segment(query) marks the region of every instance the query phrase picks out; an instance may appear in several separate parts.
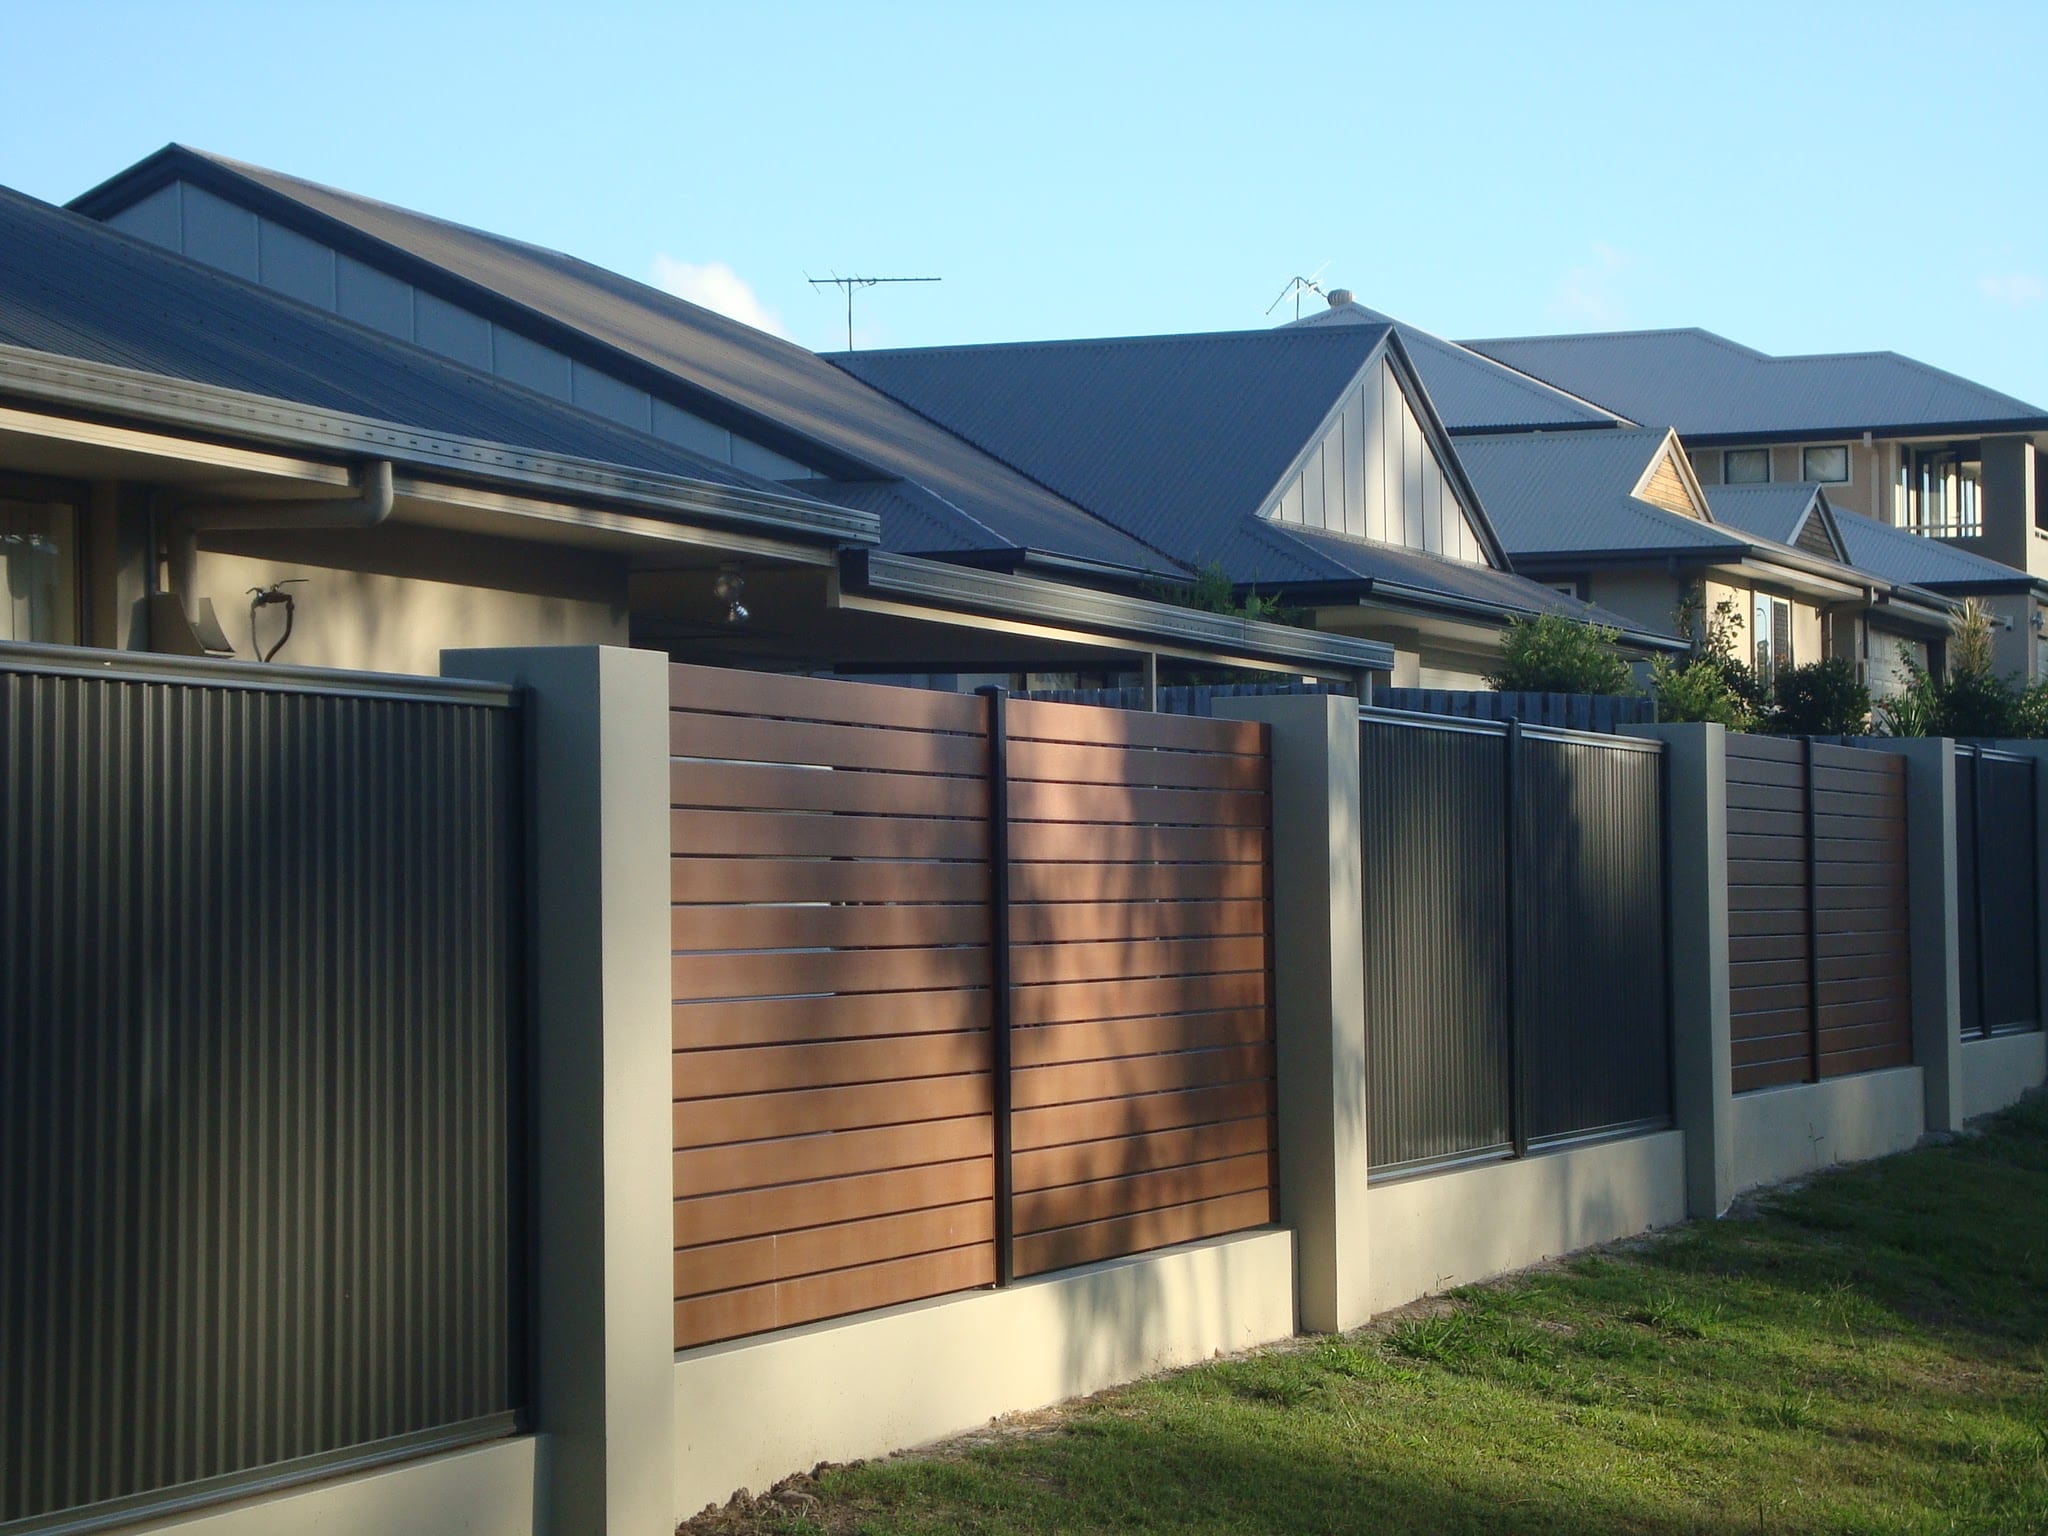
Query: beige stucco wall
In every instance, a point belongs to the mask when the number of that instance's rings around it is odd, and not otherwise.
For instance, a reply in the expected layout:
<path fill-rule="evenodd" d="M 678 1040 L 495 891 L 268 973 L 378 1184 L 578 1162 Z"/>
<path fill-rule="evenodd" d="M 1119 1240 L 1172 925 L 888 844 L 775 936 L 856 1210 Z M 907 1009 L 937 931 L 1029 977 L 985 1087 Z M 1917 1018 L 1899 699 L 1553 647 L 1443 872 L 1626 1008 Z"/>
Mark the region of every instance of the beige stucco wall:
<path fill-rule="evenodd" d="M 239 656 L 250 657 L 248 590 L 295 576 L 309 579 L 292 588 L 297 606 L 292 639 L 276 659 L 298 665 L 436 675 L 442 649 L 547 645 L 628 644 L 627 612 L 624 603 L 508 590 L 425 577 L 380 574 L 208 551 L 200 554 L 198 593 L 212 600 L 218 619 Z M 258 617 L 259 637 L 267 647 L 282 630 L 282 610 L 273 606 Z"/>
<path fill-rule="evenodd" d="M 1835 508 L 1892 522 L 1890 490 L 1897 463 L 1897 446 L 1881 441 L 1867 447 L 1858 440 L 1818 439 L 1808 443 L 1770 445 L 1772 482 L 1801 482 L 1804 447 L 1848 446 L 1850 481 L 1826 485 L 1827 498 Z M 1723 484 L 1723 448 L 1690 449 L 1690 458 L 1703 486 Z"/>

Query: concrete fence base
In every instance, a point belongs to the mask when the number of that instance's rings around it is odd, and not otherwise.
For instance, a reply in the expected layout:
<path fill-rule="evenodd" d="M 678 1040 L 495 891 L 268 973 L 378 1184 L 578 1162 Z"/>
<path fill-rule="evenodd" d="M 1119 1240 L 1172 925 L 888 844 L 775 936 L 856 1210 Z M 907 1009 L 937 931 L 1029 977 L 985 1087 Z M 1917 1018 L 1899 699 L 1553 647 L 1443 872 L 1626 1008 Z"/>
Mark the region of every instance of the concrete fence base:
<path fill-rule="evenodd" d="M 1677 1131 L 1556 1149 L 1524 1158 L 1374 1183 L 1367 1196 L 1367 1221 L 1373 1233 L 1370 1303 L 1376 1312 L 1580 1249 L 1683 1221 L 1686 1214 L 1683 1136 Z"/>
<path fill-rule="evenodd" d="M 1735 1188 L 1741 1190 L 1800 1176 L 1837 1164 L 1878 1157 L 1913 1147 L 1926 1129 L 1924 1076 L 1917 1065 L 1735 1095 L 1729 1103 L 1736 1150 Z"/>
<path fill-rule="evenodd" d="M 975 1291 L 679 1353 L 675 1357 L 674 1517 L 683 1520 L 744 1487 L 756 1493 L 817 1463 L 885 1454 L 977 1427 L 998 1415 L 1037 1408 L 1164 1370 L 1288 1337 L 1295 1331 L 1293 1238 L 1271 1229 L 1201 1242 L 1028 1280 L 1005 1289 Z"/>
<path fill-rule="evenodd" d="M 1966 1121 L 2005 1108 L 2048 1079 L 2048 1035 L 2038 1032 L 1965 1040 L 1962 1044 L 1962 1115 Z"/>

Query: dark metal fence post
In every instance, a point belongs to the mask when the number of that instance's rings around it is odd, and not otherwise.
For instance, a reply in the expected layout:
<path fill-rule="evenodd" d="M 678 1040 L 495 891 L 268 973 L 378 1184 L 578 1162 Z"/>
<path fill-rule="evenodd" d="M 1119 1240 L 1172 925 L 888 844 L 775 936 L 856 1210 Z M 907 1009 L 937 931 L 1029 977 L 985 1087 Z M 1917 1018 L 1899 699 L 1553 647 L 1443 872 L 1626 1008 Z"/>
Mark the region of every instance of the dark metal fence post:
<path fill-rule="evenodd" d="M 1818 936 L 1819 922 L 1815 748 L 1813 736 L 1803 736 L 1804 794 L 1804 839 L 1806 884 L 1808 1017 L 1809 1081 L 1819 1083 L 1821 1075 Z"/>
<path fill-rule="evenodd" d="M 1972 842 L 1973 963 L 1976 978 L 1977 1032 L 1986 1038 L 1992 1033 L 1993 1019 L 1988 981 L 1986 934 L 1988 918 L 1985 908 L 1985 875 L 1986 851 L 1982 835 L 1982 815 L 1984 795 L 1984 755 L 1981 748 L 1970 748 L 1972 801 L 1970 835 Z"/>
<path fill-rule="evenodd" d="M 1014 1211 L 1012 1165 L 1012 1078 L 1011 1035 L 1013 1016 L 1011 969 L 1011 917 L 1006 688 L 991 685 L 976 690 L 988 700 L 990 865 L 991 869 L 992 1009 L 994 1200 L 997 1285 L 1008 1286 L 1014 1278 Z"/>
<path fill-rule="evenodd" d="M 1526 1022 L 1521 993 L 1519 955 L 1519 932 L 1521 861 L 1519 857 L 1519 778 L 1523 728 L 1520 718 L 1508 719 L 1504 735 L 1503 796 L 1506 833 L 1503 860 L 1506 990 L 1509 1012 L 1509 1130 L 1514 1157 L 1526 1157 L 1528 1149 Z"/>

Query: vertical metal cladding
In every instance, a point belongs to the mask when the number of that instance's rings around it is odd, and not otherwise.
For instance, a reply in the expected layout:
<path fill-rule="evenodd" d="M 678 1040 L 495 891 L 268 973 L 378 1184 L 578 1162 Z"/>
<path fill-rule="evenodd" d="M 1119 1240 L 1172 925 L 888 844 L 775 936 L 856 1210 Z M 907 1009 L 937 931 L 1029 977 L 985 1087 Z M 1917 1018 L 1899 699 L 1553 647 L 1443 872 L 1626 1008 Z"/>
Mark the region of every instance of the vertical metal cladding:
<path fill-rule="evenodd" d="M 1366 717 L 1362 726 L 1361 794 L 1371 1165 L 1379 1171 L 1509 1151 L 1527 1143 L 1669 1123 L 1670 1035 L 1661 749 L 1650 743 L 1524 729 L 1513 739 L 1498 725 Z"/>
<path fill-rule="evenodd" d="M 520 1018 L 517 717 L 500 703 L 338 689 L 323 692 L 12 669 L 0 659 L 0 1401 L 0 1528 L 59 1511 L 144 1503 L 431 1441 L 502 1431 L 521 1400 L 516 1357 L 515 1051 Z"/>
<path fill-rule="evenodd" d="M 1502 881 L 1505 818 L 1504 743 L 1500 732 L 1366 721 L 1362 727 L 1361 815 L 1369 1101 L 1369 1157 L 1373 1168 L 1391 1167 L 1507 1148 L 1510 1140 L 1509 1077 L 1510 1026 L 1505 892 Z"/>
<path fill-rule="evenodd" d="M 1660 753 L 1649 744 L 1599 743 L 1528 737 L 1523 740 L 1516 823 L 1518 1005 L 1524 1022 L 1528 1138 L 1534 1141 L 1665 1121 L 1671 1115 L 1670 1056 Z"/>
<path fill-rule="evenodd" d="M 2036 959 L 2038 894 L 2033 850 L 2035 839 L 2034 761 L 1982 748 L 1957 748 L 1958 870 L 1963 1033 L 1975 1035 L 2040 1029 Z"/>

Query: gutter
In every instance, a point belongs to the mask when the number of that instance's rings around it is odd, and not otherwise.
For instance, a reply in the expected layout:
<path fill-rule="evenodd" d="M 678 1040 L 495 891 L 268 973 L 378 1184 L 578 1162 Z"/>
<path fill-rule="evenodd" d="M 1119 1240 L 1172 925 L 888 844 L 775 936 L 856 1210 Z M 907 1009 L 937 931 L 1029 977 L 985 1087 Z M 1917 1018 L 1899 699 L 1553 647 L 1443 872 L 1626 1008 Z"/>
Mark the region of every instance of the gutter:
<path fill-rule="evenodd" d="M 646 511 L 700 518 L 727 526 L 827 542 L 879 542 L 880 517 L 818 501 L 463 438 L 245 392 L 0 344 L 0 395 L 175 430 L 197 438 L 231 440 L 360 458 L 369 456 L 559 498 L 598 499 Z"/>
<path fill-rule="evenodd" d="M 1504 605 L 1458 598 L 1375 579 L 1365 581 L 1366 594 L 1374 598 L 1386 596 L 1412 607 L 1444 612 L 1457 617 L 1469 617 L 1491 621 L 1496 627 L 1506 618 L 1540 613 L 1535 609 L 1512 609 Z M 1673 637 L 1645 631 L 1621 630 L 1621 640 L 1633 648 L 1677 652 L 1687 649 L 1686 643 Z"/>
<path fill-rule="evenodd" d="M 1347 676 L 1363 671 L 1392 671 L 1394 649 L 1381 642 L 1183 608 L 1172 604 L 867 549 L 840 551 L 840 582 L 845 591 L 1033 623 L 1064 625 L 1122 639 L 1138 650 L 1154 644 L 1212 655 L 1221 663 L 1240 658 Z"/>

